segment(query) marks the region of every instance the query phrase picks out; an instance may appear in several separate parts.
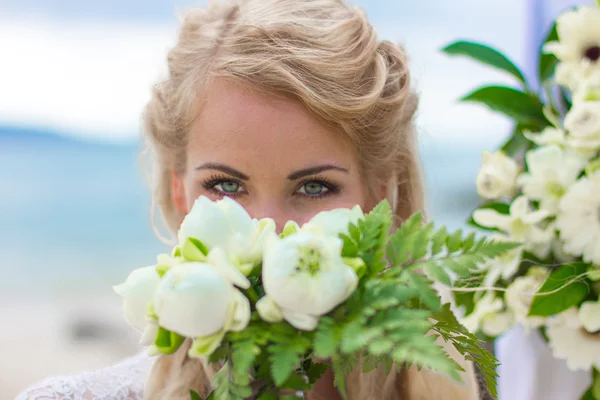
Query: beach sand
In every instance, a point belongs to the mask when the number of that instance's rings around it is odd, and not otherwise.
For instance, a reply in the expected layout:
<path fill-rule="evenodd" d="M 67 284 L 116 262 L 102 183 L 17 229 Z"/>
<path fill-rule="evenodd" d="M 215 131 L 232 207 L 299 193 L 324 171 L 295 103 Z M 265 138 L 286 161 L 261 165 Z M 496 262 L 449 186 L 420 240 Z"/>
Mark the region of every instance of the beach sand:
<path fill-rule="evenodd" d="M 0 297 L 0 400 L 12 399 L 25 388 L 46 377 L 71 374 L 103 367 L 113 364 L 142 350 L 138 343 L 140 333 L 128 325 L 123 318 L 121 299 L 116 295 L 108 293 L 92 293 L 76 295 L 72 293 L 67 297 L 27 299 Z"/>

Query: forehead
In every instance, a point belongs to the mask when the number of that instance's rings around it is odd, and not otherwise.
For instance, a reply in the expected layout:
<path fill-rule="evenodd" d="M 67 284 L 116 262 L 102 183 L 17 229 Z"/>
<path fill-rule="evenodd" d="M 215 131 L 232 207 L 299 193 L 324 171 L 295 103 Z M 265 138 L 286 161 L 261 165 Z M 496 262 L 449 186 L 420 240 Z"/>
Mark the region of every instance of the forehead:
<path fill-rule="evenodd" d="M 198 117 L 192 126 L 188 147 L 188 162 L 227 162 L 235 167 L 243 169 L 270 169 L 288 173 L 290 169 L 296 169 L 326 163 L 338 164 L 348 169 L 356 169 L 353 146 L 342 133 L 325 125 L 298 101 L 262 93 L 218 77 L 207 87 Z"/>

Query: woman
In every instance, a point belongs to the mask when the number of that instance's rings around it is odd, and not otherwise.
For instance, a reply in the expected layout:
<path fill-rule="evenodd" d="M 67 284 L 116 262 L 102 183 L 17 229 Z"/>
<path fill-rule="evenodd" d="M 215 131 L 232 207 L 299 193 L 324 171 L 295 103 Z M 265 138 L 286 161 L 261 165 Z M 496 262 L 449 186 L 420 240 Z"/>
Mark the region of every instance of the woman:
<path fill-rule="evenodd" d="M 216 199 L 227 195 L 239 201 L 255 218 L 272 217 L 280 230 L 290 218 L 302 224 L 320 211 L 359 204 L 367 211 L 384 198 L 391 200 L 398 222 L 423 207 L 423 193 L 412 123 L 418 100 L 411 91 L 406 54 L 388 41 L 379 41 L 363 13 L 339 0 L 240 0 L 235 2 L 211 1 L 206 9 L 194 9 L 185 14 L 178 42 L 168 55 L 169 77 L 156 85 L 145 113 L 145 135 L 153 162 L 154 198 L 173 234 L 197 197 L 203 195 Z M 146 375 L 147 357 L 141 356 L 122 365 L 68 380 L 53 379 L 23 394 L 20 399 L 60 398 L 66 391 L 75 390 L 75 399 L 187 399 L 190 387 L 205 395 L 214 371 L 201 360 L 188 358 L 185 345 L 173 355 L 158 357 Z M 352 373 L 347 389 L 350 399 L 474 399 L 478 397 L 472 367 L 452 348 L 447 349 L 466 369 L 463 385 L 427 370 L 406 369 L 386 375 L 381 369 L 364 375 L 359 365 Z M 333 385 L 331 372 L 323 376 L 308 399 L 342 399 Z M 55 397 L 40 397 L 45 388 Z"/>

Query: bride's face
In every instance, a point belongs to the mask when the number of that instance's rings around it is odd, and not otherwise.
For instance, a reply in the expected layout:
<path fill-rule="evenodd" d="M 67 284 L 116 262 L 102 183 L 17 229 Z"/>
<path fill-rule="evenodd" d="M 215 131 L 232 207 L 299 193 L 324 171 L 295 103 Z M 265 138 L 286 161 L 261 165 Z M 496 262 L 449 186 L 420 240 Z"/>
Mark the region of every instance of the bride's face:
<path fill-rule="evenodd" d="M 320 211 L 343 207 L 351 207 L 359 203 L 366 210 L 367 193 L 352 146 L 343 135 L 324 125 L 298 102 L 258 93 L 223 79 L 216 79 L 209 86 L 198 117 L 191 129 L 187 150 L 187 161 L 184 173 L 174 177 L 172 190 L 174 203 L 181 212 L 187 213 L 197 197 L 203 195 L 215 200 L 228 196 L 242 204 L 253 218 L 269 217 L 274 219 L 279 229 L 290 219 L 302 224 Z"/>

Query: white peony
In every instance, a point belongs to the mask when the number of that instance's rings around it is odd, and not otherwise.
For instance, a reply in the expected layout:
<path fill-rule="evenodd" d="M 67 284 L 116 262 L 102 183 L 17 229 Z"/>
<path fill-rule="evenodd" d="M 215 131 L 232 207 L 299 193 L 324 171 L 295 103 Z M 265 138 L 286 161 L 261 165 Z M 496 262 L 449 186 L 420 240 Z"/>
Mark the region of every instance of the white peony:
<path fill-rule="evenodd" d="M 595 301 L 587 301 L 581 304 L 579 311 L 579 317 L 583 327 L 587 331 L 591 333 L 596 333 L 600 332 L 600 299 Z"/>
<path fill-rule="evenodd" d="M 519 172 L 519 167 L 515 161 L 500 151 L 492 153 L 485 151 L 482 157 L 482 164 L 476 180 L 476 185 L 478 194 L 483 197 L 489 199 L 496 199 L 506 197 L 512 197 L 516 192 L 516 179 Z"/>
<path fill-rule="evenodd" d="M 265 239 L 275 231 L 275 222 L 270 219 L 257 220 L 252 218 L 242 206 L 227 196 L 221 200 L 214 202 L 202 195 L 195 202 L 190 212 L 184 219 L 178 233 L 179 244 L 184 250 L 185 256 L 185 247 L 188 243 L 188 239 L 196 239 L 209 251 L 217 246 L 225 250 L 238 267 L 248 273 L 253 265 L 260 262 Z M 203 261 L 200 256 L 196 261 Z"/>
<path fill-rule="evenodd" d="M 228 330 L 239 331 L 246 327 L 250 318 L 250 306 L 248 300 L 216 266 L 207 263 L 195 262 L 190 262 L 179 265 L 166 272 L 156 291 L 153 302 L 160 326 L 186 337 L 208 337 Z M 249 281 L 243 287 L 249 287 Z"/>
<path fill-rule="evenodd" d="M 464 327 L 472 333 L 481 331 L 490 336 L 497 336 L 510 329 L 513 325 L 512 317 L 504 311 L 504 304 L 501 298 L 495 297 L 494 292 L 488 292 L 476 302 L 474 310 L 468 315 L 460 320 Z"/>
<path fill-rule="evenodd" d="M 345 264 L 341 254 L 343 244 L 342 240 L 336 237 L 306 232 L 298 232 L 282 239 L 276 236 L 270 236 L 265 249 L 262 273 L 264 287 L 268 300 L 261 299 L 263 306 L 258 309 L 265 320 L 272 320 L 277 311 L 274 306 L 281 312 L 281 316 L 296 328 L 304 330 L 313 330 L 317 325 L 319 317 L 327 313 L 346 300 L 358 286 L 358 278 L 353 268 Z"/>
<path fill-rule="evenodd" d="M 360 206 L 356 205 L 351 209 L 340 208 L 329 211 L 324 211 L 317 214 L 310 220 L 301 227 L 301 230 L 307 232 L 319 233 L 325 235 L 333 236 L 337 237 L 341 234 L 348 234 L 349 223 L 352 223 L 356 225 L 359 220 L 364 218 L 363 212 Z"/>
<path fill-rule="evenodd" d="M 583 152 L 594 153 L 600 149 L 600 101 L 587 101 L 583 102 L 575 102 L 570 110 L 565 117 L 564 124 L 569 133 L 567 141 L 569 145 Z"/>
<path fill-rule="evenodd" d="M 542 326 L 545 322 L 545 318 L 541 317 L 527 317 L 534 298 L 537 292 L 543 284 L 547 276 L 546 272 L 540 269 L 530 271 L 528 275 L 516 278 L 508 287 L 505 294 L 505 299 L 507 306 L 512 312 L 515 318 L 516 322 L 522 325 L 527 329 Z"/>
<path fill-rule="evenodd" d="M 113 288 L 117 294 L 123 297 L 123 306 L 125 317 L 128 323 L 140 331 L 145 331 L 149 328 L 149 332 L 145 332 L 144 336 L 151 335 L 150 330 L 155 330 L 153 326 L 149 326 L 150 321 L 147 318 L 150 303 L 160 282 L 160 278 L 154 265 L 137 269 L 131 272 L 124 283 L 118 285 Z"/>
<path fill-rule="evenodd" d="M 577 90 L 583 82 L 600 82 L 600 9 L 583 6 L 576 9 L 568 11 L 559 16 L 557 20 L 557 32 L 560 41 L 546 44 L 544 50 L 555 54 L 561 62 L 556 69 L 555 76 L 558 83 L 567 87 L 573 91 Z"/>
<path fill-rule="evenodd" d="M 526 153 L 526 159 L 528 172 L 524 173 L 518 177 L 517 181 L 518 185 L 522 187 L 523 192 L 528 198 L 540 201 L 540 208 L 554 215 L 558 210 L 558 203 L 570 185 L 574 184 L 585 165 L 585 161 L 579 157 L 564 151 L 559 147 L 554 145 L 540 147 Z"/>
<path fill-rule="evenodd" d="M 552 350 L 554 357 L 566 360 L 568 368 L 574 371 L 579 370 L 590 371 L 592 367 L 600 369 L 600 334 L 587 331 L 584 327 L 580 319 L 576 308 L 572 308 L 550 319 L 547 325 L 546 334 L 549 340 L 549 345 Z"/>
<path fill-rule="evenodd" d="M 564 244 L 564 248 L 567 253 L 578 256 L 582 255 L 584 261 L 600 266 L 600 171 L 596 171 L 592 176 L 582 178 L 572 185 L 559 204 L 560 212 L 557 218 L 556 225 L 560 232 L 560 237 Z"/>
<path fill-rule="evenodd" d="M 544 229 L 540 228 L 538 224 L 547 218 L 551 214 L 545 210 L 533 211 L 526 196 L 519 196 L 513 202 L 510 207 L 509 214 L 502 214 L 492 209 L 480 209 L 473 212 L 473 220 L 484 227 L 497 228 L 509 234 L 512 240 L 524 243 L 525 249 L 534 253 L 539 257 L 544 258 L 549 254 L 551 241 L 554 236 L 554 230 L 550 228 Z"/>
<path fill-rule="evenodd" d="M 521 262 L 523 247 L 519 246 L 497 257 L 491 259 L 487 259 L 478 265 L 478 269 L 486 272 L 483 283 L 484 287 L 488 287 L 494 285 L 500 278 L 505 279 L 511 278 L 517 271 Z M 510 237 L 500 234 L 494 234 L 489 236 L 490 240 L 503 242 L 512 241 Z"/>

